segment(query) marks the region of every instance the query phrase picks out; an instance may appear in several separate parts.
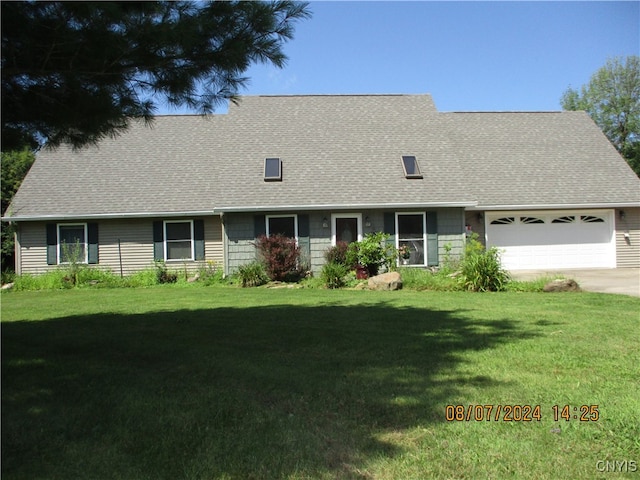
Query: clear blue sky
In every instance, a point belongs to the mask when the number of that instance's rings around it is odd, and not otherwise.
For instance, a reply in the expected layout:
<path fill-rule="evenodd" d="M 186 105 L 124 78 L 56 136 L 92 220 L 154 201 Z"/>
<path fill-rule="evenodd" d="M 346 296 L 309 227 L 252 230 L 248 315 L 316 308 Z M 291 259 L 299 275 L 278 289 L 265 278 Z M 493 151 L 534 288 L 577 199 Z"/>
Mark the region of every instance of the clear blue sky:
<path fill-rule="evenodd" d="M 243 95 L 285 94 L 431 93 L 439 111 L 560 110 L 560 96 L 570 86 L 576 88 L 588 82 L 591 75 L 612 56 L 640 55 L 640 1 L 608 2 L 407 2 L 365 1 L 355 2 L 311 2 L 312 18 L 298 22 L 294 39 L 284 46 L 289 62 L 284 69 L 260 65 L 251 67 L 247 73 L 251 80 Z"/>

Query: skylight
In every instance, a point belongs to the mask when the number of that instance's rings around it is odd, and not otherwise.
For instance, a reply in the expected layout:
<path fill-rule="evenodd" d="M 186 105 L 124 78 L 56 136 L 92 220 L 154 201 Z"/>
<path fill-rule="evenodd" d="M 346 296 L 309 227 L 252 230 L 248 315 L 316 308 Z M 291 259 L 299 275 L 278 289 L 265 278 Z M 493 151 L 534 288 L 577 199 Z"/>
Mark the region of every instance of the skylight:
<path fill-rule="evenodd" d="M 405 174 L 405 178 L 423 178 L 419 168 L 419 166 L 415 156 L 402 156 L 403 167 Z"/>
<path fill-rule="evenodd" d="M 264 165 L 264 181 L 282 181 L 282 166 L 280 158 L 266 158 Z"/>

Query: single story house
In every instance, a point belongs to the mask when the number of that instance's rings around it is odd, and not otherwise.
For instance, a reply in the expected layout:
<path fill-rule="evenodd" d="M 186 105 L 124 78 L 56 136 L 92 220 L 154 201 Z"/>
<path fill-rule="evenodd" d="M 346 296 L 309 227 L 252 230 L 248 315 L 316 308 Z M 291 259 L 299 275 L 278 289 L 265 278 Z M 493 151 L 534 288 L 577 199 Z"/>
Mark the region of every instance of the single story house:
<path fill-rule="evenodd" d="M 501 248 L 504 266 L 509 269 L 537 269 L 640 266 L 640 180 L 585 112 L 437 112 L 430 95 L 310 95 L 306 96 L 246 96 L 224 114 L 210 116 L 174 115 L 157 117 L 151 127 L 135 123 L 123 135 L 77 151 L 65 146 L 54 150 L 42 149 L 2 220 L 17 223 L 16 245 L 17 273 L 41 273 L 67 261 L 69 252 L 62 246 L 79 242 L 81 261 L 126 274 L 150 267 L 156 259 L 181 269 L 212 260 L 230 273 L 256 257 L 253 243 L 259 234 L 283 233 L 296 238 L 311 269 L 320 271 L 326 249 L 340 240 L 355 241 L 376 230 L 389 233 L 396 246 L 406 245 L 411 249 L 410 266 L 440 265 L 446 255 L 460 255 L 469 232 L 477 232 L 484 244 Z"/>

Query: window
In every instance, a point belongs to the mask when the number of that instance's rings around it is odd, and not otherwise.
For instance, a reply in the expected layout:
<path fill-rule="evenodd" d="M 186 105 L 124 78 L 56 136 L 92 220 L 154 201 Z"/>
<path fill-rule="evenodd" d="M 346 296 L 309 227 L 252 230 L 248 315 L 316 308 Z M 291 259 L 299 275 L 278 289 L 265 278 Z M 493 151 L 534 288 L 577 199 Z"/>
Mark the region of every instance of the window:
<path fill-rule="evenodd" d="M 71 262 L 84 263 L 88 263 L 87 254 L 87 224 L 62 224 L 58 226 L 58 263 L 67 263 Z"/>
<path fill-rule="evenodd" d="M 535 217 L 520 217 L 520 221 L 524 224 L 542 224 L 546 223 L 542 219 Z"/>
<path fill-rule="evenodd" d="M 294 215 L 275 215 L 275 216 L 266 216 L 266 234 L 269 236 L 279 234 L 291 238 L 297 238 L 297 217 Z"/>
<path fill-rule="evenodd" d="M 402 156 L 403 167 L 405 174 L 405 178 L 423 178 L 420 171 L 418 163 L 415 156 Z"/>
<path fill-rule="evenodd" d="M 400 251 L 408 251 L 408 258 L 400 258 L 400 263 L 406 265 L 418 265 L 422 266 L 426 265 L 425 247 L 426 243 L 426 224 L 425 213 L 399 213 L 396 215 L 397 247 Z"/>
<path fill-rule="evenodd" d="M 582 221 L 582 222 L 589 223 L 603 223 L 604 219 L 603 218 L 589 215 L 584 215 L 580 217 Z"/>
<path fill-rule="evenodd" d="M 501 217 L 503 218 L 499 218 L 492 221 L 491 222 L 492 225 L 504 225 L 511 224 L 515 223 L 515 218 L 513 217 Z"/>
<path fill-rule="evenodd" d="M 561 216 L 563 217 L 558 217 L 553 219 L 551 223 L 558 224 L 570 223 L 574 223 L 575 221 L 575 217 L 573 216 Z"/>
<path fill-rule="evenodd" d="M 193 244 L 193 221 L 165 221 L 164 226 L 165 232 L 164 236 L 165 240 L 165 260 L 194 260 Z"/>
<path fill-rule="evenodd" d="M 264 165 L 264 181 L 282 181 L 282 166 L 280 158 L 266 158 Z"/>

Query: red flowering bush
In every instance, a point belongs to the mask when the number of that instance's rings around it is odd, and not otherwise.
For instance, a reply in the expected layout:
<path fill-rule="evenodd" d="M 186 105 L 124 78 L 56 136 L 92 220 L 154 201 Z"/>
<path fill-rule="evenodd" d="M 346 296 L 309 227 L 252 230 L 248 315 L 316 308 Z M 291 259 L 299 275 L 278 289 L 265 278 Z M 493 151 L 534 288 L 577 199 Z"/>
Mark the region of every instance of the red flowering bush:
<path fill-rule="evenodd" d="M 263 235 L 257 238 L 255 244 L 268 275 L 271 280 L 278 281 L 283 281 L 294 278 L 300 277 L 300 249 L 297 244 L 295 238 L 291 238 L 278 234 L 269 236 Z"/>

